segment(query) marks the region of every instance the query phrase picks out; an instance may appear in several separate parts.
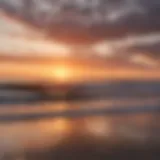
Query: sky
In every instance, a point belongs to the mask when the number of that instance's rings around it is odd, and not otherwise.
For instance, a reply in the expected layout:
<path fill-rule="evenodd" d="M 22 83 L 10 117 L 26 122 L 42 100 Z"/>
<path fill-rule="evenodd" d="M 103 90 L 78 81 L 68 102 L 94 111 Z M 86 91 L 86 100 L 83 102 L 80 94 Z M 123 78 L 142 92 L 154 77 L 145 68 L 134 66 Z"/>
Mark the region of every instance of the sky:
<path fill-rule="evenodd" d="M 117 51 L 121 53 L 127 53 L 125 52 L 133 53 L 135 52 L 140 53 L 140 52 L 153 55 L 159 56 L 160 47 L 160 22 L 159 18 L 160 14 L 160 0 L 33 0 L 29 1 L 23 0 L 0 0 L 0 7 L 2 11 L 8 13 L 6 14 L 14 13 L 16 17 L 20 18 L 23 21 L 17 22 L 18 24 L 24 21 L 40 30 L 40 33 L 49 36 L 52 40 L 54 44 L 58 37 L 62 44 L 66 43 L 66 39 L 72 39 L 72 45 L 76 40 L 80 43 L 84 41 L 83 45 L 86 49 L 85 43 L 88 44 L 85 39 L 90 42 L 94 41 L 95 44 L 90 46 L 91 50 L 98 52 L 102 52 L 98 55 L 110 55 L 110 53 L 114 53 L 118 54 Z M 0 25 L 1 34 L 5 32 L 1 31 L 8 26 L 9 30 L 17 27 L 10 28 L 7 24 L 3 23 L 3 25 Z M 32 29 L 31 33 L 33 32 L 37 33 L 38 31 Z M 43 44 L 53 43 L 51 42 L 45 41 Z M 33 41 L 38 44 L 42 43 L 38 41 Z M 24 30 L 28 30 L 28 28 L 24 27 Z M 49 46 L 48 44 L 48 48 L 54 48 Z M 63 47 L 67 47 L 64 44 Z"/>

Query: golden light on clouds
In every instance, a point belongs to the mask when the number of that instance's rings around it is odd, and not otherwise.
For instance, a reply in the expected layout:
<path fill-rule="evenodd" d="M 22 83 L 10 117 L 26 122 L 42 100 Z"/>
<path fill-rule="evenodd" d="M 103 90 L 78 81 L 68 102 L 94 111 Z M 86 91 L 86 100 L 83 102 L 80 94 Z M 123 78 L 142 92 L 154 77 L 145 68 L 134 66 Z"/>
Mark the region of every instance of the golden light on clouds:
<path fill-rule="evenodd" d="M 143 65 L 147 66 L 156 67 L 158 66 L 158 62 L 157 61 L 150 58 L 142 54 L 138 54 L 131 56 L 131 60 L 130 58 L 131 62 L 135 62 L 134 63 Z"/>
<path fill-rule="evenodd" d="M 45 57 L 64 56 L 68 56 L 70 53 L 70 48 L 64 44 L 59 43 L 48 39 L 45 34 L 42 33 L 34 28 L 27 25 L 22 22 L 12 18 L 1 12 L 0 13 L 0 55 L 3 56 L 25 56 L 31 57 L 29 56 L 35 57 L 33 56 L 41 57 Z"/>
<path fill-rule="evenodd" d="M 35 28 L 28 25 L 21 21 L 15 19 L 5 14 L 0 11 L 0 55 L 3 56 L 26 57 L 51 57 L 49 58 L 58 57 L 66 57 L 75 55 L 76 56 L 89 55 L 93 56 L 95 55 L 99 57 L 104 58 L 109 56 L 113 56 L 119 54 L 124 51 L 125 51 L 125 49 L 139 45 L 143 46 L 144 45 L 150 45 L 159 42 L 160 38 L 160 37 L 159 33 L 154 33 L 138 35 L 127 36 L 123 38 L 119 38 L 112 40 L 106 40 L 100 41 L 91 45 L 81 45 L 75 46 L 64 43 L 61 43 L 55 40 L 53 36 L 51 40 L 46 34 L 46 33 L 40 31 Z"/>

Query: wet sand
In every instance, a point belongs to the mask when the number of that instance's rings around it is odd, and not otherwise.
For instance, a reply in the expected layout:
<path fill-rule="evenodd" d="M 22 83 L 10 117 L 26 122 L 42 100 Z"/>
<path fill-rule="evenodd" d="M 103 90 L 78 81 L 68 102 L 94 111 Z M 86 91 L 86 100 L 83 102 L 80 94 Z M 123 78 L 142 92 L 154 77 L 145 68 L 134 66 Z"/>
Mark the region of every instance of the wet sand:
<path fill-rule="evenodd" d="M 0 122 L 0 155 L 2 160 L 13 159 L 19 159 L 34 160 L 36 159 L 49 160 L 53 159 L 58 160 L 66 160 L 82 159 L 87 160 L 94 159 L 92 160 L 107 159 L 147 159 L 156 159 L 159 157 L 160 139 L 160 124 L 158 123 L 160 119 L 159 112 L 155 112 L 151 113 L 146 113 L 115 115 L 97 115 L 77 117 L 60 117 L 40 119 L 32 119 L 25 121 L 12 121 Z M 15 106 L 12 108 L 1 107 L 1 114 L 7 113 L 14 114 L 17 110 L 19 113 L 28 113 L 53 112 L 58 112 L 66 110 L 81 109 L 91 106 L 95 108 L 99 106 L 107 107 L 107 101 L 95 102 L 93 99 L 92 102 L 87 102 L 85 107 L 85 102 L 77 102 L 71 103 L 65 101 L 57 104 L 40 104 L 34 107 L 32 106 Z M 154 99 L 148 100 L 136 101 L 121 102 L 122 105 L 127 106 L 132 103 L 142 106 L 144 105 L 155 104 L 159 105 L 159 100 Z M 108 107 L 112 108 L 116 102 L 108 103 Z M 13 112 L 9 112 L 11 108 Z"/>

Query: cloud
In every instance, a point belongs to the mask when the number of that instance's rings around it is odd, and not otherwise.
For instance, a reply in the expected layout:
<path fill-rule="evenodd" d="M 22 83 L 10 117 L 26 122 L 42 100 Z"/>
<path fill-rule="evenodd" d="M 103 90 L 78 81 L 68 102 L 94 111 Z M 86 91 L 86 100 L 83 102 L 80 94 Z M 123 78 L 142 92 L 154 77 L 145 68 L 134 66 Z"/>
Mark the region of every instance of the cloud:
<path fill-rule="evenodd" d="M 31 57 L 35 56 L 40 57 L 55 57 L 60 56 L 64 57 L 69 55 L 70 53 L 70 49 L 66 46 L 62 44 L 58 43 L 57 43 L 46 38 L 45 37 L 41 32 L 39 32 L 33 28 L 28 26 L 20 21 L 15 20 L 9 17 L 5 14 L 2 12 L 0 12 L 0 56 L 18 56 Z"/>
<path fill-rule="evenodd" d="M 27 3 L 27 1 L 23 0 L 14 0 L 14 2 L 18 2 L 13 4 L 13 0 L 2 0 L 3 4 L 1 8 L 9 8 L 13 10 L 18 14 L 23 15 L 23 18 L 30 17 L 30 23 L 36 24 L 40 27 L 44 27 L 48 29 L 48 27 L 50 32 L 53 32 L 57 25 L 63 29 L 61 30 L 69 29 L 69 27 L 76 32 L 78 32 L 76 28 L 87 30 L 88 27 L 92 31 L 91 33 L 98 37 L 103 35 L 107 38 L 108 37 L 113 37 L 122 36 L 128 34 L 133 34 L 145 32 L 151 32 L 156 31 L 160 29 L 160 23 L 159 19 L 160 11 L 158 8 L 160 8 L 160 4 L 159 0 L 98 0 L 89 0 L 91 1 L 85 0 L 56 0 L 58 1 L 52 0 L 39 0 L 37 1 L 33 0 Z M 24 8 L 24 13 L 22 7 L 27 8 L 28 6 L 28 13 Z M 96 30 L 97 34 L 94 33 L 94 30 Z"/>
<path fill-rule="evenodd" d="M 159 18 L 160 14 L 160 0 L 33 0 L 29 1 L 25 0 L 0 0 L 0 8 L 9 14 L 11 13 L 32 25 L 36 26 L 37 28 L 42 29 L 41 31 L 46 33 L 50 37 L 61 41 L 68 42 L 73 44 L 77 43 L 81 43 L 86 44 L 100 41 L 100 43 L 105 40 L 107 44 L 99 44 L 102 46 L 103 54 L 101 55 L 106 55 L 105 52 L 115 52 L 119 51 L 126 52 L 141 52 L 146 53 L 159 54 L 160 50 L 160 22 Z M 98 52 L 100 52 L 99 47 L 97 47 Z"/>
<path fill-rule="evenodd" d="M 160 59 L 160 42 L 156 42 L 158 43 L 155 43 L 147 45 L 148 44 L 141 45 L 137 45 L 130 47 L 128 47 L 126 51 L 130 53 L 138 53 L 136 52 L 140 53 L 143 53 L 144 55 L 144 53 L 151 56 L 151 55 L 155 57 L 159 57 Z"/>

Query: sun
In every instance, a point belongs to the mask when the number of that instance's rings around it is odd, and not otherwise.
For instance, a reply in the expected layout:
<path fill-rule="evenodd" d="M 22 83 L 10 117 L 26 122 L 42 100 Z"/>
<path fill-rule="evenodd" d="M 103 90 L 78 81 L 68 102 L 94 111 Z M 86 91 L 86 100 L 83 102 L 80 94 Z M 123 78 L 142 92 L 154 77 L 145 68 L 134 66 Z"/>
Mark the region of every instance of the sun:
<path fill-rule="evenodd" d="M 60 66 L 55 66 L 55 67 L 52 72 L 54 79 L 58 82 L 65 82 L 70 80 L 72 76 L 72 69 L 70 67 L 63 65 L 58 65 Z"/>

